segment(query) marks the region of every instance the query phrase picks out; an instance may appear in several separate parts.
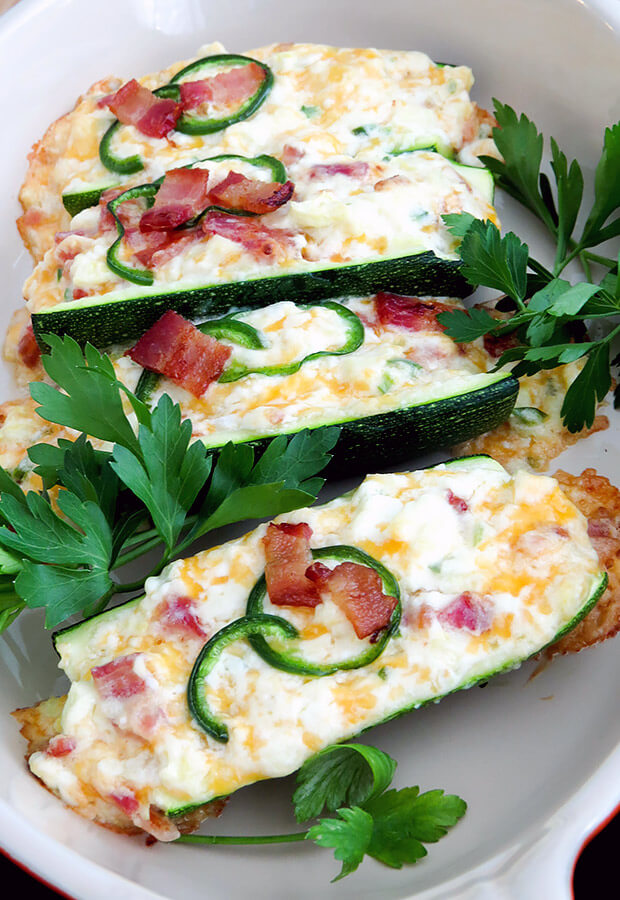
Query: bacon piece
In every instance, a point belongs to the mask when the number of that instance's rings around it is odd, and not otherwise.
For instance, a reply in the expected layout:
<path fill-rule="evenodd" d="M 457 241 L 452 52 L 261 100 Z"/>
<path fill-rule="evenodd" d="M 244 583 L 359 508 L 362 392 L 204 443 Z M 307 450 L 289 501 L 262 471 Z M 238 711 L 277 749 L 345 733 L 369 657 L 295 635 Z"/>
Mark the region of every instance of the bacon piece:
<path fill-rule="evenodd" d="M 221 236 L 237 243 L 241 243 L 255 258 L 264 261 L 268 259 L 275 262 L 285 258 L 289 255 L 288 251 L 295 236 L 292 232 L 282 229 L 270 228 L 252 219 L 230 215 L 216 211 L 211 211 L 202 219 L 202 229 L 205 234 Z"/>
<path fill-rule="evenodd" d="M 447 498 L 449 505 L 459 512 L 467 512 L 469 508 L 467 502 L 461 498 L 456 495 L 449 489 Z"/>
<path fill-rule="evenodd" d="M 321 587 L 323 587 L 331 574 L 331 569 L 319 561 L 318 561 L 309 566 L 305 573 L 306 577 Z"/>
<path fill-rule="evenodd" d="M 268 595 L 272 604 L 280 606 L 315 607 L 322 601 L 317 586 L 305 575 L 312 562 L 312 555 L 308 544 L 312 533 L 310 526 L 305 523 L 294 524 L 286 523 L 275 524 L 271 523 L 268 527 L 263 542 L 266 558 L 265 576 Z"/>
<path fill-rule="evenodd" d="M 314 165 L 309 171 L 309 177 L 312 179 L 319 177 L 342 175 L 349 177 L 361 179 L 367 176 L 370 169 L 369 163 L 362 161 L 355 161 L 351 162 L 343 162 Z"/>
<path fill-rule="evenodd" d="M 292 164 L 299 161 L 305 154 L 305 150 L 290 144 L 285 144 L 280 155 L 280 158 L 283 163 L 287 167 Z"/>
<path fill-rule="evenodd" d="M 506 351 L 519 345 L 519 341 L 516 332 L 498 336 L 490 334 L 484 335 L 483 340 L 484 348 L 488 354 L 497 359 Z"/>
<path fill-rule="evenodd" d="M 35 368 L 39 363 L 41 356 L 41 351 L 34 335 L 32 323 L 31 321 L 23 331 L 20 337 L 17 350 L 19 357 L 22 363 L 29 368 Z"/>
<path fill-rule="evenodd" d="M 60 734 L 51 738 L 45 752 L 46 754 L 55 758 L 63 757 L 71 753 L 76 748 L 76 740 L 70 736 Z"/>
<path fill-rule="evenodd" d="M 91 673 L 97 689 L 102 699 L 127 699 L 145 691 L 146 685 L 144 681 L 134 670 L 134 662 L 138 654 L 134 654 L 118 657 L 103 665 L 92 668 Z"/>
<path fill-rule="evenodd" d="M 224 180 L 211 189 L 210 198 L 213 203 L 229 208 L 238 209 L 257 214 L 263 214 L 273 211 L 288 202 L 294 193 L 294 185 L 290 180 L 284 183 L 274 182 L 265 182 L 254 179 L 250 179 L 238 173 L 231 171 Z"/>
<path fill-rule="evenodd" d="M 201 396 L 209 385 L 218 379 L 231 352 L 231 348 L 220 343 L 212 337 L 201 332 L 190 322 L 170 309 L 139 339 L 135 345 L 126 352 L 134 361 L 146 368 L 167 376 L 197 397 Z"/>
<path fill-rule="evenodd" d="M 391 325 L 417 331 L 443 332 L 445 327 L 437 321 L 437 315 L 442 312 L 448 311 L 451 307 L 436 301 L 423 301 L 415 297 L 409 297 L 382 292 L 375 296 L 375 306 L 380 323 L 384 326 Z"/>
<path fill-rule="evenodd" d="M 265 78 L 265 72 L 257 63 L 253 62 L 242 66 L 238 66 L 225 72 L 221 72 L 209 78 L 196 81 L 188 81 L 179 83 L 181 104 L 185 110 L 193 109 L 207 102 L 217 105 L 223 105 L 248 100 L 256 93 Z"/>
<path fill-rule="evenodd" d="M 156 196 L 154 206 L 142 215 L 139 226 L 141 231 L 168 230 L 178 227 L 200 213 L 208 205 L 208 170 L 200 168 L 179 168 L 167 172 Z"/>
<path fill-rule="evenodd" d="M 133 791 L 125 790 L 122 792 L 113 792 L 109 795 L 111 800 L 115 803 L 131 818 L 136 815 L 139 809 L 139 803 L 136 796 Z"/>
<path fill-rule="evenodd" d="M 376 634 L 388 626 L 393 612 L 397 604 L 397 598 L 383 594 L 383 583 L 378 573 L 371 567 L 351 562 L 344 562 L 335 567 L 321 585 L 328 591 L 331 598 L 342 610 L 353 626 L 357 637 L 361 639 Z"/>
<path fill-rule="evenodd" d="M 135 255 L 138 261 L 149 268 L 157 268 L 184 251 L 191 245 L 204 239 L 204 234 L 199 226 L 191 229 L 184 229 L 178 232 L 148 232 L 148 240 L 141 243 L 141 250 L 135 249 Z"/>
<path fill-rule="evenodd" d="M 467 630 L 476 634 L 485 633 L 491 626 L 492 615 L 489 604 L 476 595 L 469 592 L 464 592 L 439 612 L 437 617 L 441 623 L 449 625 L 454 628 Z"/>
<path fill-rule="evenodd" d="M 174 633 L 182 637 L 197 637 L 204 639 L 208 637 L 195 613 L 192 611 L 193 605 L 191 598 L 185 596 L 172 598 L 162 602 L 156 609 L 155 613 L 165 631 Z"/>
<path fill-rule="evenodd" d="M 155 138 L 163 138 L 173 129 L 183 110 L 182 104 L 170 99 L 157 97 L 151 91 L 139 84 L 136 80 L 132 79 L 124 85 L 107 101 L 107 105 L 121 123 L 128 125 L 133 125 L 144 135 Z"/>

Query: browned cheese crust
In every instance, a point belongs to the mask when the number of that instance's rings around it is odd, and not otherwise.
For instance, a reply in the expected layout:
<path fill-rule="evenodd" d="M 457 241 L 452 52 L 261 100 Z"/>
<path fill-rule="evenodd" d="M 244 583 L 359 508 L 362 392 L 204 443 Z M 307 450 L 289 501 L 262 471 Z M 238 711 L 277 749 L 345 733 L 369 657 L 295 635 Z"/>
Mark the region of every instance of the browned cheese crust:
<path fill-rule="evenodd" d="M 578 652 L 584 648 L 612 637 L 620 631 L 620 491 L 605 477 L 598 475 L 594 469 L 588 468 L 578 477 L 560 470 L 554 475 L 569 498 L 588 519 L 588 532 L 593 545 L 598 553 L 601 564 L 608 574 L 608 586 L 604 594 L 587 616 L 568 634 L 547 650 L 549 656 Z"/>
<path fill-rule="evenodd" d="M 517 431 L 513 422 L 509 419 L 491 431 L 452 448 L 453 456 L 463 456 L 483 454 L 489 455 L 509 469 L 525 463 L 534 471 L 545 471 L 551 461 L 576 442 L 609 427 L 609 421 L 606 415 L 597 414 L 591 427 L 572 434 L 560 423 L 549 425 L 545 423 L 545 431 L 527 434 Z"/>
<path fill-rule="evenodd" d="M 51 739 L 62 732 L 61 717 L 67 695 L 59 697 L 47 699 L 32 707 L 17 709 L 11 715 L 20 723 L 20 732 L 27 742 L 26 762 L 34 752 L 44 751 Z M 82 816 L 112 831 L 128 834 L 139 834 L 144 832 L 133 824 L 120 808 L 101 797 L 92 789 L 89 804 L 80 808 L 70 807 Z M 153 824 L 163 828 L 175 826 L 182 835 L 195 831 L 206 818 L 219 817 L 226 805 L 228 798 L 220 798 L 205 804 L 179 816 L 169 819 L 159 810 L 152 807 L 150 817 Z"/>

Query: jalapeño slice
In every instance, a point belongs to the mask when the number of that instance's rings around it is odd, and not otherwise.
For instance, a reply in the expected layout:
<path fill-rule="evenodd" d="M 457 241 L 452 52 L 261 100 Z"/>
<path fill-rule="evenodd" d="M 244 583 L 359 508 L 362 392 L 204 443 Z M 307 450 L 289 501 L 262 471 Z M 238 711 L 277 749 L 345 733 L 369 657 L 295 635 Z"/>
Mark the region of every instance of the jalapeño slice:
<path fill-rule="evenodd" d="M 304 645 L 297 639 L 293 647 L 280 648 L 271 643 L 259 632 L 250 635 L 249 642 L 261 658 L 274 667 L 283 671 L 304 676 L 324 676 L 333 674 L 338 671 L 358 668 L 368 665 L 380 656 L 390 639 L 399 627 L 401 615 L 400 591 L 397 579 L 392 574 L 384 565 L 359 548 L 345 545 L 333 545 L 335 546 L 311 549 L 314 560 L 332 560 L 337 562 L 352 561 L 373 568 L 379 575 L 383 583 L 384 592 L 398 601 L 387 626 L 380 634 L 377 640 L 372 644 L 369 640 L 359 641 L 364 644 L 364 649 L 354 656 L 333 662 L 322 664 L 313 662 L 304 658 L 300 648 Z M 264 616 L 264 602 L 267 595 L 266 583 L 264 574 L 256 583 L 249 596 L 246 611 L 247 618 Z"/>
<path fill-rule="evenodd" d="M 222 653 L 226 647 L 237 640 L 249 638 L 250 635 L 266 635 L 289 639 L 297 637 L 298 633 L 294 626 L 283 618 L 269 615 L 258 615 L 250 617 L 241 617 L 221 629 L 204 645 L 195 662 L 188 683 L 187 696 L 190 712 L 197 723 L 206 733 L 220 742 L 226 743 L 229 737 L 227 726 L 216 718 L 211 710 L 206 696 L 207 690 L 206 679 L 217 663 Z"/>
<path fill-rule="evenodd" d="M 124 175 L 136 174 L 144 169 L 144 163 L 141 157 L 136 154 L 126 157 L 119 157 L 114 151 L 112 146 L 115 135 L 123 128 L 131 127 L 122 123 L 116 118 L 105 132 L 100 142 L 99 149 L 99 157 L 103 165 L 110 171 Z M 178 100 L 178 88 L 165 85 L 154 90 L 153 94 L 159 97 Z"/>

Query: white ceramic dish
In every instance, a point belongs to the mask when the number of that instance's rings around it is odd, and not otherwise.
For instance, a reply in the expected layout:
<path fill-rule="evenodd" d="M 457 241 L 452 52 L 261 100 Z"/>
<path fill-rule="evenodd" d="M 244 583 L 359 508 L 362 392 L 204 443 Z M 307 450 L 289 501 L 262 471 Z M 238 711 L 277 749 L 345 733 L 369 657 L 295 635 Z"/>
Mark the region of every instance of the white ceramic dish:
<path fill-rule="evenodd" d="M 567 898 L 574 858 L 584 839 L 620 803 L 620 718 L 618 714 L 618 640 L 556 662 L 531 681 L 531 666 L 375 730 L 369 739 L 398 758 L 397 786 L 416 783 L 460 793 L 470 804 L 465 820 L 417 866 L 393 872 L 369 860 L 345 882 L 329 885 L 338 868 L 329 852 L 298 844 L 277 848 L 145 846 L 144 841 L 110 834 L 67 811 L 28 775 L 22 762 L 23 743 L 8 712 L 63 689 L 52 648 L 36 614 L 27 614 L 0 641 L 0 844 L 12 857 L 75 898 L 222 900 L 295 898 L 476 898 Z M 230 0 L 226 6 L 205 0 L 24 0 L 0 20 L 0 81 L 4 86 L 0 192 L 0 269 L 4 286 L 0 329 L 20 300 L 20 286 L 31 265 L 13 227 L 27 151 L 50 121 L 68 109 L 82 89 L 104 74 L 132 75 L 153 70 L 192 53 L 201 43 L 218 38 L 236 52 L 276 40 L 305 40 L 347 45 L 423 49 L 436 59 L 462 61 L 472 66 L 477 78 L 474 97 L 488 106 L 492 94 L 524 111 L 591 170 L 598 155 L 604 125 L 620 119 L 620 9 L 617 0 L 587 5 L 581 0 L 459 0 L 381 1 L 314 0 L 306 5 L 274 1 Z M 261 784 L 237 794 L 216 829 L 221 833 L 277 832 L 295 828 L 289 800 L 293 780 Z M 611 411 L 612 427 L 563 455 L 560 464 L 573 473 L 591 465 L 620 483 L 618 414 Z M 535 241 L 541 239 L 533 224 L 500 199 L 503 223 Z M 1 396 L 15 392 L 5 373 Z"/>

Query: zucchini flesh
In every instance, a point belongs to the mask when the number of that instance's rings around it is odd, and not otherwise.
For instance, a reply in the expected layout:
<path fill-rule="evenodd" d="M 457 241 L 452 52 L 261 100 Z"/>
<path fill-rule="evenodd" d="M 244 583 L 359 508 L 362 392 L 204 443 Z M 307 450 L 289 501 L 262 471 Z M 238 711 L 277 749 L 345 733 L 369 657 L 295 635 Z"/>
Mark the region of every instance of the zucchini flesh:
<path fill-rule="evenodd" d="M 492 675 L 518 666 L 527 658 L 555 640 L 576 624 L 591 608 L 605 588 L 606 576 L 600 569 L 596 555 L 588 540 L 579 515 L 574 511 L 567 520 L 565 516 L 567 508 L 560 492 L 548 485 L 549 480 L 537 476 L 521 474 L 512 480 L 495 461 L 482 457 L 474 457 L 450 462 L 422 473 L 403 474 L 391 476 L 371 476 L 367 481 L 366 493 L 357 498 L 357 492 L 334 501 L 325 507 L 294 513 L 296 520 L 309 522 L 320 545 L 322 534 L 329 533 L 333 516 L 338 509 L 352 509 L 351 515 L 357 514 L 376 498 L 396 496 L 403 485 L 403 479 L 419 478 L 420 487 L 426 482 L 421 497 L 430 497 L 439 487 L 444 493 L 447 488 L 462 492 L 470 485 L 470 496 L 479 498 L 482 505 L 476 509 L 486 509 L 487 498 L 496 497 L 498 488 L 512 486 L 515 491 L 518 478 L 523 493 L 525 486 L 545 482 L 550 493 L 539 495 L 538 488 L 522 495 L 517 502 L 527 521 L 527 530 L 562 521 L 571 532 L 570 543 L 566 545 L 571 563 L 564 572 L 558 571 L 554 578 L 559 578 L 558 587 L 547 588 L 546 573 L 530 574 L 538 562 L 534 548 L 529 551 L 532 555 L 531 567 L 526 560 L 521 562 L 521 570 L 531 579 L 534 603 L 537 599 L 536 586 L 540 580 L 541 587 L 553 608 L 549 622 L 537 623 L 531 618 L 521 618 L 512 639 L 498 636 L 486 637 L 476 644 L 474 663 L 470 658 L 470 644 L 476 633 L 470 634 L 468 625 L 460 638 L 460 626 L 456 626 L 456 637 L 452 626 L 442 629 L 442 639 L 447 641 L 449 666 L 441 655 L 437 659 L 437 673 L 444 672 L 438 682 L 432 682 L 408 695 L 409 688 L 397 692 L 389 703 L 376 708 L 371 704 L 354 705 L 366 697 L 389 696 L 388 685 L 396 686 L 405 673 L 400 655 L 407 640 L 419 641 L 419 651 L 412 648 L 413 671 L 427 663 L 425 646 L 433 656 L 440 652 L 439 633 L 433 631 L 434 639 L 430 641 L 422 635 L 416 636 L 416 626 L 412 625 L 410 608 L 409 619 L 404 619 L 406 635 L 396 634 L 382 657 L 358 670 L 346 672 L 324 678 L 305 678 L 280 672 L 259 662 L 250 649 L 243 650 L 242 645 L 236 645 L 240 651 L 227 656 L 234 641 L 265 630 L 271 640 L 275 632 L 289 625 L 289 636 L 294 628 L 291 622 L 281 625 L 281 617 L 259 616 L 252 624 L 238 599 L 229 621 L 219 632 L 219 638 L 209 641 L 211 648 L 217 647 L 211 658 L 213 665 L 203 668 L 201 681 L 196 683 L 194 693 L 199 705 L 202 701 L 201 691 L 221 666 L 232 665 L 236 685 L 243 686 L 243 671 L 234 660 L 245 659 L 253 672 L 258 664 L 259 679 L 263 677 L 260 672 L 270 673 L 269 678 L 277 679 L 283 692 L 282 704 L 273 721 L 284 715 L 289 742 L 301 727 L 305 735 L 311 727 L 307 718 L 303 723 L 296 722 L 300 709 L 305 709 L 311 697 L 323 697 L 311 685 L 333 685 L 333 689 L 341 692 L 344 684 L 349 684 L 356 692 L 349 703 L 347 694 L 337 693 L 345 710 L 360 710 L 344 725 L 336 724 L 335 729 L 329 724 L 338 707 L 330 707 L 330 717 L 316 720 L 316 728 L 320 738 L 319 746 L 338 740 L 348 740 L 360 731 L 403 714 L 410 710 L 435 701 L 448 694 L 487 680 Z M 133 652 L 139 644 L 127 643 L 129 623 L 139 623 L 138 615 L 146 598 L 138 598 L 125 605 L 108 611 L 87 621 L 63 630 L 55 636 L 55 645 L 61 656 L 61 663 L 74 683 L 88 684 L 88 673 L 91 666 L 128 651 L 125 646 Z M 243 714 L 236 705 L 223 717 L 216 707 L 206 707 L 215 727 L 224 725 L 229 740 L 224 751 L 219 740 L 213 745 L 209 737 L 203 738 L 204 766 L 194 770 L 197 785 L 210 766 L 226 765 L 227 757 L 221 753 L 235 753 L 235 741 L 242 739 L 236 748 L 245 747 L 246 724 Z M 263 530 L 257 533 L 202 554 L 200 568 L 204 586 L 204 602 L 208 604 L 210 595 L 209 554 L 213 554 L 213 577 L 223 571 L 221 567 L 223 558 L 231 559 L 229 565 L 234 568 L 237 553 L 247 552 L 240 547 L 248 547 L 250 566 L 255 578 L 260 570 L 260 556 L 249 550 L 261 537 Z M 279 757 L 280 761 L 267 773 L 258 774 L 250 754 L 246 764 L 251 769 L 247 776 L 239 775 L 239 787 L 259 777 L 273 777 L 294 769 L 318 747 L 297 751 L 289 758 L 289 750 L 294 745 L 286 743 L 286 752 Z M 179 802 L 181 798 L 163 789 L 152 797 L 169 816 L 179 815 L 214 798 L 217 790 L 207 791 L 199 788 L 189 802 Z M 438 548 L 442 546 L 442 537 L 448 533 L 441 520 L 434 521 L 432 515 L 428 522 L 421 511 L 418 515 L 418 539 L 411 537 L 411 555 L 419 559 L 417 544 L 423 531 L 430 528 L 437 539 Z M 260 679 L 255 690 L 250 690 L 246 703 L 257 703 L 256 716 L 269 715 L 270 703 L 277 707 L 278 696 L 274 683 L 268 696 L 263 696 Z M 411 591 L 402 561 L 395 567 L 395 559 L 389 550 L 386 555 L 380 554 L 400 584 L 400 589 L 404 596 Z M 53 789 L 54 785 L 45 780 L 45 753 L 31 758 L 32 769 Z M 183 578 L 185 570 L 191 579 L 197 570 L 193 561 L 187 560 L 187 569 L 175 568 L 173 579 Z M 148 590 L 154 595 L 145 608 L 148 614 L 162 595 L 156 586 L 151 585 Z M 500 518 L 495 526 L 494 534 L 499 536 L 504 532 L 501 502 L 494 500 Z M 377 520 L 386 523 L 394 520 L 387 507 Z M 284 738 L 277 730 L 271 738 L 271 745 L 278 747 Z M 304 701 L 300 700 L 287 711 L 297 690 L 304 692 Z M 107 644 L 105 635 L 119 635 L 120 649 L 115 643 Z M 511 572 L 510 563 L 504 560 L 499 567 L 501 571 Z M 447 590 L 448 595 L 462 589 L 458 586 L 437 589 Z M 230 557 L 224 557 L 227 547 L 236 548 Z M 507 503 L 514 502 L 513 495 L 508 490 Z M 532 521 L 528 518 L 535 509 L 538 517 Z M 503 609 L 501 602 L 496 608 L 498 615 Z M 187 653 L 187 647 L 179 647 L 179 652 Z M 368 535 L 375 533 L 372 523 Z M 386 486 L 379 489 L 372 487 L 376 484 Z M 236 788 L 227 786 L 225 793 Z M 146 631 L 147 647 L 151 645 Z M 426 684 L 426 676 L 422 675 L 422 683 Z M 70 721 L 72 715 L 70 709 L 67 714 Z M 485 522 L 496 522 L 492 517 Z M 442 686 L 438 691 L 434 683 Z M 409 502 L 417 502 L 414 496 Z M 374 539 L 367 537 L 361 542 Z M 42 759 L 43 767 L 37 765 Z M 352 518 L 352 522 L 363 520 Z M 495 571 L 492 567 L 491 578 Z"/>

